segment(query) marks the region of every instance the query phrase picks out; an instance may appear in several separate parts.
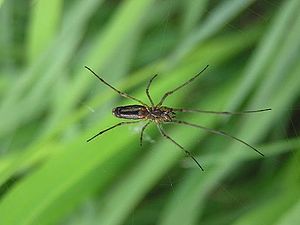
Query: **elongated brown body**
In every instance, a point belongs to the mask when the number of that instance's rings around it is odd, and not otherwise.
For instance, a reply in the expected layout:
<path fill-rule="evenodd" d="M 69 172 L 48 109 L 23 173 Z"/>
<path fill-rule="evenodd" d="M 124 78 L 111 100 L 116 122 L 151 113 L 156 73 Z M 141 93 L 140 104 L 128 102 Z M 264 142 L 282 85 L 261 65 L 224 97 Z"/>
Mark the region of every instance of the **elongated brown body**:
<path fill-rule="evenodd" d="M 142 105 L 125 105 L 127 106 L 122 106 L 114 108 L 112 111 L 113 115 L 119 118 L 129 119 L 138 120 L 144 119 L 147 120 L 151 120 L 157 123 L 165 122 L 169 122 L 173 120 L 175 117 L 175 112 L 173 112 L 171 108 L 165 107 L 164 106 L 158 107 L 148 107 L 148 108 Z"/>

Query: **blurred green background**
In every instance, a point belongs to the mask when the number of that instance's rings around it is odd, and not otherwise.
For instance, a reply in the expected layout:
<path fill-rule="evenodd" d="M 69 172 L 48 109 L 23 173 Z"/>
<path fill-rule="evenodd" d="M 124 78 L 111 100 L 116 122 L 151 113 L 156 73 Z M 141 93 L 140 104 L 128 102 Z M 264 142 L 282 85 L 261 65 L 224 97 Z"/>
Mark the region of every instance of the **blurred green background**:
<path fill-rule="evenodd" d="M 217 225 L 247 225 L 270 224 L 283 225 L 300 224 L 300 149 L 299 126 L 300 64 L 300 0 L 271 1 L 235 0 L 212 1 L 202 0 L 126 0 L 122 1 L 86 0 L 35 0 L 29 1 L 7 0 L 0 2 L 0 119 L 0 225 L 33 225 L 56 224 L 79 225 L 157 224 L 162 225 L 192 225 L 196 224 Z M 146 101 L 145 88 L 149 79 L 155 74 L 160 74 L 151 87 L 152 98 L 157 102 L 163 93 L 177 86 L 197 73 L 207 64 L 211 65 L 196 81 L 166 100 L 167 106 L 223 111 L 235 111 L 272 108 L 271 112 L 234 116 L 212 115 L 192 113 L 178 115 L 181 119 L 225 131 L 250 143 L 264 153 L 265 158 L 234 140 L 195 129 L 176 125 L 165 125 L 166 132 L 193 153 L 204 168 L 203 172 L 173 144 L 162 137 L 153 125 L 146 130 L 143 148 L 139 147 L 139 133 L 143 124 L 119 127 L 88 143 L 87 139 L 99 131 L 121 121 L 110 114 L 114 106 L 135 103 L 119 96 L 96 79 L 83 66 L 88 65 L 114 86 Z"/>

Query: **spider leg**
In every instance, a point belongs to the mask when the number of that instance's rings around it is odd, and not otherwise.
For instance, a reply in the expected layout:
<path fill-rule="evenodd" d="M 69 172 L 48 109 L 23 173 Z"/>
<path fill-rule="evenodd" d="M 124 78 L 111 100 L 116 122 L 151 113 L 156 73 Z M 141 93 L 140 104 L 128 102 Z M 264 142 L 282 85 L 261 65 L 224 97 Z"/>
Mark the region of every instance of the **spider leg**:
<path fill-rule="evenodd" d="M 216 130 L 199 125 L 183 121 L 175 120 L 171 121 L 173 122 L 169 122 L 167 123 L 172 123 L 181 124 L 192 127 L 200 128 L 201 129 L 209 132 L 212 133 L 224 136 L 235 140 L 249 147 L 255 151 L 262 156 L 264 156 L 264 154 L 262 153 L 257 149 L 251 145 L 244 141 L 223 131 Z"/>
<path fill-rule="evenodd" d="M 125 122 L 121 122 L 114 125 L 108 128 L 101 131 L 87 140 L 87 142 L 89 142 L 100 135 L 116 127 L 129 124 L 138 123 L 141 121 L 123 121 Z"/>
<path fill-rule="evenodd" d="M 149 120 L 142 128 L 140 136 L 140 145 L 142 148 L 143 136 L 144 132 L 147 127 L 152 121 Z"/>
<path fill-rule="evenodd" d="M 103 83 L 109 87 L 123 97 L 133 100 L 140 103 L 141 104 L 145 106 L 147 106 L 147 104 L 146 104 L 142 101 L 128 94 L 117 89 L 108 83 L 102 78 L 95 73 L 92 69 L 86 66 L 84 67 L 88 70 L 95 76 Z"/>
<path fill-rule="evenodd" d="M 157 106 L 161 106 L 167 97 L 183 87 L 187 85 L 195 79 L 207 69 L 209 65 L 208 65 L 193 77 L 191 78 L 187 81 L 176 88 L 172 90 L 165 93 L 161 99 Z"/>
<path fill-rule="evenodd" d="M 183 112 L 192 112 L 200 113 L 215 114 L 232 115 L 246 114 L 251 113 L 255 113 L 268 111 L 272 110 L 270 108 L 255 110 L 250 110 L 238 112 L 219 111 L 202 110 L 194 109 L 188 109 L 176 108 L 172 108 L 172 111 Z"/>
<path fill-rule="evenodd" d="M 196 159 L 191 152 L 187 150 L 168 135 L 165 132 L 160 124 L 157 124 L 157 126 L 162 136 L 169 140 L 179 147 L 183 152 L 195 162 L 202 171 L 204 171 L 203 167 L 200 164 Z"/>
<path fill-rule="evenodd" d="M 158 75 L 157 74 L 155 75 L 149 80 L 146 90 L 146 94 L 150 102 L 152 107 L 154 107 L 154 103 L 150 95 L 149 90 L 152 82 Z"/>

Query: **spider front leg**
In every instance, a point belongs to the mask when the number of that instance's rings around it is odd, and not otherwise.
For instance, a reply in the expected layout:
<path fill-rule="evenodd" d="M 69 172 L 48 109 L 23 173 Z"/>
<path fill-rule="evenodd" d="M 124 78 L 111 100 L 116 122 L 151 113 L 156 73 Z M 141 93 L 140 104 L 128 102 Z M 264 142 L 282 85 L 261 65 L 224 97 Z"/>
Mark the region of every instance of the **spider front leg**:
<path fill-rule="evenodd" d="M 132 100 L 137 102 L 143 105 L 143 106 L 147 106 L 147 104 L 146 104 L 142 101 L 126 93 L 119 90 L 111 85 L 102 78 L 97 74 L 90 68 L 87 66 L 84 67 L 88 70 L 98 79 L 104 84 L 110 88 L 121 96 Z"/>
<path fill-rule="evenodd" d="M 172 90 L 165 93 L 158 104 L 157 105 L 157 106 L 161 106 L 167 97 L 171 95 L 177 91 L 190 83 L 203 73 L 208 67 L 210 65 L 208 65 L 204 68 L 198 73 L 193 77 L 176 88 Z"/>
<path fill-rule="evenodd" d="M 150 102 L 152 107 L 154 107 L 155 106 L 153 101 L 149 92 L 150 87 L 152 83 L 152 82 L 158 75 L 157 74 L 155 75 L 150 79 L 146 88 L 146 94 Z"/>

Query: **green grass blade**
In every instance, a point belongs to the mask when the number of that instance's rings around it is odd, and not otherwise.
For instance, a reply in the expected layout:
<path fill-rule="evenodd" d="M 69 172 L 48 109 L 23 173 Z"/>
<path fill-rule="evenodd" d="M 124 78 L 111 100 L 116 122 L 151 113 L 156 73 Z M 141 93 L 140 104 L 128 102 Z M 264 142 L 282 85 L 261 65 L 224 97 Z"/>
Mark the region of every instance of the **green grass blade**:
<path fill-rule="evenodd" d="M 229 1 L 225 1 L 217 6 L 205 21 L 204 20 L 200 27 L 183 41 L 170 56 L 170 63 L 175 63 L 183 57 L 195 47 L 195 45 L 202 43 L 214 34 L 216 33 L 236 16 L 244 10 L 251 4 L 255 1 L 253 0 L 233 0 Z"/>
<path fill-rule="evenodd" d="M 185 7 L 183 12 L 182 27 L 182 31 L 183 35 L 186 35 L 187 34 L 195 28 L 197 24 L 207 9 L 208 2 L 207 0 L 197 1 L 190 0 L 186 2 L 185 2 L 183 7 Z"/>
<path fill-rule="evenodd" d="M 238 221 L 232 224 L 234 225 L 253 225 L 258 224 L 262 221 L 264 221 L 264 224 L 268 225 L 275 224 L 284 212 L 288 211 L 291 205 L 295 204 L 296 199 L 299 198 L 299 194 L 297 194 L 295 190 L 290 190 L 290 192 L 286 192 L 285 194 L 274 197 L 274 199 L 271 199 L 264 204 L 260 206 L 258 206 L 256 210 L 253 211 L 241 218 L 237 220 Z"/>
<path fill-rule="evenodd" d="M 281 9 L 276 15 L 271 25 L 260 42 L 258 47 L 255 51 L 251 58 L 244 72 L 244 78 L 239 86 L 236 93 L 233 97 L 232 101 L 229 107 L 230 111 L 236 109 L 247 96 L 251 91 L 255 84 L 266 68 L 269 64 L 272 57 L 279 49 L 286 35 L 289 31 L 290 23 L 295 20 L 295 17 L 298 13 L 300 9 L 299 1 L 296 0 L 284 1 Z"/>
<path fill-rule="evenodd" d="M 300 214 L 299 216 L 300 208 L 300 200 L 293 205 L 291 209 L 288 210 L 283 217 L 284 218 L 281 218 L 279 222 L 275 223 L 277 225 L 284 225 L 297 224 L 300 219 Z M 280 214 L 282 214 L 281 212 Z"/>
<path fill-rule="evenodd" d="M 59 24 L 61 17 L 63 2 L 59 0 L 49 1 L 45 1 L 41 0 L 43 1 L 38 1 L 33 3 L 32 8 L 31 19 L 31 23 L 28 28 L 28 36 L 29 34 L 28 41 L 28 58 L 29 62 L 32 62 L 38 58 L 43 51 L 45 51 L 47 47 L 49 47 L 57 32 Z"/>

